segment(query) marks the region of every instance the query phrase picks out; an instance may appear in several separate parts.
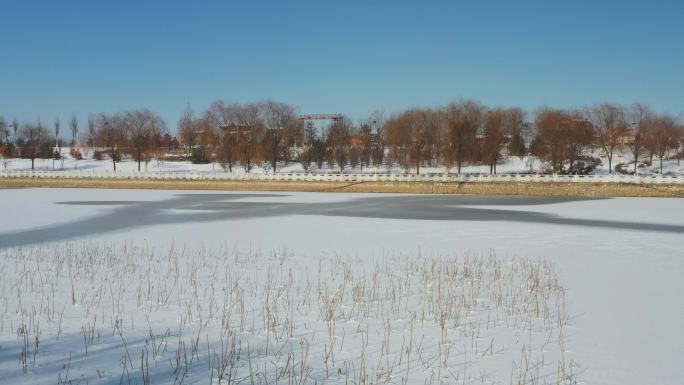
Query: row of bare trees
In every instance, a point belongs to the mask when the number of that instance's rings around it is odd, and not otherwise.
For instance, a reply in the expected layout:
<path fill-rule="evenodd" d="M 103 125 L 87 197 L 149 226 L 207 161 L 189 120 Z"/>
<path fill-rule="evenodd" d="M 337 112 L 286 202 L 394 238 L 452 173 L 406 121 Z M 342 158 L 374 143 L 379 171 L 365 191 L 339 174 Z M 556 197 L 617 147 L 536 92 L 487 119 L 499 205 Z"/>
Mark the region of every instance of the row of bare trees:
<path fill-rule="evenodd" d="M 521 108 L 491 108 L 471 100 L 462 100 L 440 108 L 411 108 L 386 118 L 378 111 L 356 124 L 347 119 L 341 119 L 322 129 L 311 124 L 305 125 L 298 117 L 296 108 L 286 103 L 267 100 L 248 104 L 230 104 L 218 100 L 197 116 L 188 106 L 178 123 L 178 141 L 168 134 L 163 120 L 157 114 L 145 109 L 112 114 L 90 115 L 85 136 L 87 145 L 98 148 L 110 158 L 114 169 L 123 154 L 129 154 L 139 165 L 155 157 L 162 157 L 177 145 L 194 163 L 217 162 L 230 172 L 238 165 L 248 172 L 258 163 L 274 172 L 284 162 L 296 160 L 308 171 L 312 165 L 336 167 L 342 172 L 348 167 L 354 168 L 385 165 L 389 169 L 395 165 L 420 173 L 421 167 L 434 166 L 455 167 L 460 174 L 464 164 L 486 164 L 492 174 L 497 173 L 497 166 L 506 156 L 532 154 L 543 160 L 551 172 L 578 172 L 580 164 L 590 155 L 599 152 L 608 162 L 608 169 L 612 172 L 617 154 L 632 153 L 635 173 L 640 159 L 652 161 L 655 156 L 662 161 L 682 148 L 684 138 L 683 129 L 676 117 L 655 112 L 641 103 L 628 107 L 605 103 L 581 109 L 562 109 L 543 107 L 537 110 L 530 122 Z M 60 122 L 56 119 L 53 134 L 40 123 L 23 125 L 19 132 L 16 120 L 9 125 L 0 117 L 0 140 L 5 155 L 11 148 L 20 148 L 19 156 L 31 158 L 52 156 L 51 143 L 59 147 Z M 69 125 L 72 147 L 76 143 L 79 130 L 77 118 L 72 117 Z"/>
<path fill-rule="evenodd" d="M 147 162 L 158 155 L 157 150 L 165 146 L 163 140 L 169 138 L 164 121 L 156 114 L 146 109 L 141 109 L 112 114 L 103 113 L 90 116 L 88 120 L 88 132 L 83 136 L 85 145 L 101 149 L 97 154 L 105 153 L 111 160 L 115 171 L 117 162 L 119 162 L 123 154 L 127 154 L 138 163 L 138 170 L 141 171 L 141 162 Z M 0 131 L 3 135 L 0 144 L 0 152 L 4 158 L 17 157 L 31 159 L 31 168 L 34 169 L 35 159 L 42 158 L 62 159 L 61 149 L 65 142 L 60 139 L 61 125 L 59 119 L 55 119 L 54 127 L 52 131 L 42 124 L 40 119 L 37 124 L 29 123 L 19 126 L 15 119 L 12 125 L 15 129 L 12 137 L 5 128 L 4 120 L 0 119 Z M 78 120 L 73 116 L 69 123 L 69 128 L 71 135 L 70 147 L 72 156 L 81 157 L 80 151 L 76 148 L 79 130 Z"/>
<path fill-rule="evenodd" d="M 336 165 L 342 173 L 348 165 L 353 169 L 359 168 L 362 173 L 364 167 L 374 166 L 380 167 L 386 159 L 385 152 L 385 143 L 383 135 L 384 115 L 379 112 L 375 112 L 367 119 L 355 125 L 348 119 L 337 120 L 325 130 L 318 132 L 313 124 L 309 124 L 305 129 L 304 136 L 304 145 L 297 158 L 304 169 L 308 171 L 313 163 L 320 169 L 325 163 L 331 166 Z"/>
<path fill-rule="evenodd" d="M 121 160 L 122 154 L 129 154 L 138 164 L 138 171 L 141 171 L 141 164 L 149 161 L 158 154 L 157 150 L 162 148 L 163 137 L 166 132 L 165 122 L 159 116 L 147 109 L 141 109 L 112 114 L 103 113 L 90 117 L 88 123 L 93 145 L 103 150 L 108 156 L 112 162 L 113 170 L 116 171 L 116 164 Z"/>
<path fill-rule="evenodd" d="M 488 165 L 491 173 L 497 173 L 496 165 L 505 154 L 522 155 L 525 150 L 524 137 L 527 127 L 524 122 L 525 114 L 520 108 L 488 108 L 474 101 L 466 100 L 438 109 L 410 109 L 390 118 L 384 126 L 384 139 L 388 149 L 388 162 L 398 164 L 406 168 L 414 167 L 419 174 L 421 165 L 434 165 L 455 166 L 460 174 L 464 162 L 476 161 Z"/>
<path fill-rule="evenodd" d="M 33 170 L 36 158 L 51 158 L 60 157 L 60 152 L 55 150 L 59 143 L 57 139 L 60 129 L 60 124 L 59 120 L 55 120 L 54 133 L 54 137 L 51 132 L 40 120 L 35 124 L 32 123 L 21 126 L 14 120 L 11 125 L 7 125 L 4 119 L 0 118 L 0 158 L 6 159 L 19 156 L 23 158 L 30 159 Z M 10 127 L 13 133 L 11 135 Z"/>
<path fill-rule="evenodd" d="M 634 173 L 636 173 L 640 158 L 647 156 L 651 164 L 655 155 L 660 161 L 660 169 L 662 173 L 662 162 L 668 155 L 677 151 L 684 145 L 684 130 L 674 116 L 656 113 L 646 106 L 638 103 L 628 108 L 613 104 L 603 103 L 583 110 L 569 110 L 542 108 L 537 112 L 535 122 L 536 136 L 532 144 L 532 152 L 548 162 L 553 172 L 561 172 L 566 165 L 572 170 L 575 162 L 591 149 L 598 149 L 608 162 L 608 168 L 612 173 L 614 157 L 618 154 L 630 152 L 634 160 Z"/>
<path fill-rule="evenodd" d="M 300 147 L 303 139 L 303 127 L 294 107 L 288 104 L 269 100 L 248 104 L 227 104 L 222 101 L 216 101 L 197 118 L 193 111 L 188 107 L 179 122 L 179 134 L 181 142 L 194 162 L 204 162 L 216 161 L 231 172 L 236 163 L 242 165 L 248 173 L 254 165 L 263 161 L 274 171 L 282 161 L 292 159 L 295 148 Z"/>
<path fill-rule="evenodd" d="M 387 122 L 384 128 L 384 140 L 389 151 L 388 162 L 400 164 L 406 168 L 414 167 L 418 174 L 422 165 L 456 166 L 458 174 L 464 162 L 486 164 L 494 175 L 497 171 L 497 163 L 506 156 L 530 153 L 545 161 L 551 172 L 583 172 L 576 163 L 597 152 L 607 159 L 609 172 L 614 170 L 613 161 L 617 155 L 631 152 L 634 159 L 634 173 L 636 173 L 640 158 L 647 155 L 651 164 L 655 155 L 660 161 L 660 170 L 662 174 L 662 162 L 669 155 L 679 152 L 684 145 L 684 130 L 674 116 L 656 113 L 642 104 L 636 104 L 628 108 L 616 104 L 604 103 L 582 109 L 571 110 L 542 107 L 535 113 L 533 125 L 525 122 L 526 114 L 520 108 L 489 108 L 471 100 L 464 100 L 439 109 L 410 109 L 393 116 Z"/>

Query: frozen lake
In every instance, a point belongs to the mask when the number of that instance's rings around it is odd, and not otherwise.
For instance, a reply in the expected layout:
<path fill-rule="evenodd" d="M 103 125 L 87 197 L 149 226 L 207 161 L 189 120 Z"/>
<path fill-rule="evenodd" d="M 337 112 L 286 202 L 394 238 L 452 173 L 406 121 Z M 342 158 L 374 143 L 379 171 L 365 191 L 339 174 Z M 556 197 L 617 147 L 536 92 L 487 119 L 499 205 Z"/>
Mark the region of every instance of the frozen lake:
<path fill-rule="evenodd" d="M 680 327 L 684 322 L 684 279 L 684 200 L 656 198 L 574 199 L 535 197 L 434 196 L 315 193 L 223 193 L 186 191 L 45 189 L 0 189 L 0 207 L 4 216 L 0 224 L 0 248 L 27 247 L 49 242 L 80 241 L 129 242 L 163 248 L 170 243 L 180 246 L 233 247 L 242 250 L 286 250 L 303 258 L 325 255 L 350 255 L 373 261 L 388 253 L 419 254 L 425 258 L 446 255 L 493 252 L 502 259 L 519 256 L 550 259 L 557 266 L 567 293 L 569 312 L 573 315 L 568 335 L 568 351 L 579 364 L 579 381 L 590 384 L 677 384 L 684 378 L 684 333 Z"/>
<path fill-rule="evenodd" d="M 87 191 L 58 191 L 52 195 L 61 200 L 42 201 L 43 197 L 31 198 L 33 194 L 46 192 L 39 190 L 3 191 L 7 201 L 16 203 L 9 210 L 16 210 L 18 216 L 30 216 L 30 228 L 16 229 L 11 222 L 6 223 L 0 236 L 0 246 L 6 247 L 21 246 L 43 242 L 62 241 L 86 237 L 105 236 L 112 233 L 146 227 L 172 225 L 185 226 L 191 223 L 218 222 L 273 219 L 296 216 L 317 217 L 339 217 L 375 220 L 382 219 L 461 222 L 508 222 L 513 224 L 562 225 L 603 230 L 628 230 L 684 234 L 684 226 L 663 213 L 650 212 L 651 216 L 641 216 L 645 200 L 632 200 L 635 207 L 625 206 L 626 212 L 614 215 L 615 204 L 625 204 L 631 200 L 597 200 L 548 197 L 492 196 L 442 196 L 358 195 L 331 194 L 327 196 L 313 194 L 213 193 L 184 192 L 155 194 L 161 199 L 151 199 L 156 195 L 141 191 L 144 200 L 135 200 L 130 191 L 112 193 L 101 190 L 96 195 Z M 584 215 L 561 210 L 568 207 L 585 210 Z M 67 213 L 97 213 L 80 219 Z M 201 240 L 209 243 L 223 239 L 208 235 Z M 40 213 L 33 208 L 34 199 L 40 199 Z M 55 218 L 52 211 L 64 211 L 66 215 Z M 651 200 L 651 204 L 666 202 L 674 204 L 679 200 L 663 201 Z M 296 239 L 295 244 L 286 246 L 298 248 Z M 103 197 L 110 195 L 118 200 Z M 253 242 L 262 243 L 258 237 Z"/>

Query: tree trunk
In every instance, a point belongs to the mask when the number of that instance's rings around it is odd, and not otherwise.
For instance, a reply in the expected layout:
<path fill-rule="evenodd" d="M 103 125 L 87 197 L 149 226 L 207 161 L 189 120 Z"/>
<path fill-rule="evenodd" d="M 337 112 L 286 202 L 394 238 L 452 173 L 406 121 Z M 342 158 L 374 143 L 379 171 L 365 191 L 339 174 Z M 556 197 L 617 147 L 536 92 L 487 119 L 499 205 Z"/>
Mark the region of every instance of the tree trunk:
<path fill-rule="evenodd" d="M 634 150 L 634 158 L 635 156 L 634 165 L 634 175 L 637 175 L 637 171 L 638 159 L 639 151 L 636 147 Z"/>
<path fill-rule="evenodd" d="M 420 171 L 420 150 L 417 150 L 416 155 L 416 165 L 417 175 L 419 175 Z"/>
<path fill-rule="evenodd" d="M 34 171 L 34 164 L 35 158 L 32 158 L 31 161 L 31 170 Z"/>
<path fill-rule="evenodd" d="M 610 155 L 609 157 L 608 155 L 609 169 L 609 174 L 612 174 L 612 155 Z"/>

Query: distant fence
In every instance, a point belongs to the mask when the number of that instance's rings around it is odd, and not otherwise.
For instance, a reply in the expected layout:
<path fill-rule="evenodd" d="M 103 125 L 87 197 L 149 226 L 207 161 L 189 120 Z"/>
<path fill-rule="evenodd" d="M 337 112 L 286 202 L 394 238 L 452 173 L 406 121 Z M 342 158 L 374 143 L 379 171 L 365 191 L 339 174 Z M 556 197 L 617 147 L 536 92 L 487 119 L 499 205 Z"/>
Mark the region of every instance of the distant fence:
<path fill-rule="evenodd" d="M 443 173 L 417 174 L 395 174 L 373 173 L 349 174 L 321 173 L 282 173 L 268 174 L 258 173 L 240 174 L 192 171 L 188 172 L 126 172 L 75 170 L 65 170 L 63 171 L 0 171 L 0 178 L 83 179 L 153 180 L 210 180 L 225 181 L 229 180 L 242 181 L 303 181 L 342 182 L 452 182 L 460 183 L 465 182 L 551 182 L 576 183 L 618 183 L 641 184 L 684 184 L 684 176 L 639 176 L 618 174 L 614 175 L 559 175 L 525 174 L 473 175 L 463 175 Z"/>

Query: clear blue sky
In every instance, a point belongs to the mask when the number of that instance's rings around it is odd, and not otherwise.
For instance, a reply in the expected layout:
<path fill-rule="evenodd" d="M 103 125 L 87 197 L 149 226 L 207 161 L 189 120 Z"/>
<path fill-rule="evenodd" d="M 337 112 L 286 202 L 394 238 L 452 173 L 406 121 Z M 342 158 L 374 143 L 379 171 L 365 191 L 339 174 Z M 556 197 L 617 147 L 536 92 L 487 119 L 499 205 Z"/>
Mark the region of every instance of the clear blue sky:
<path fill-rule="evenodd" d="M 165 117 L 171 130 L 188 102 L 198 112 L 215 100 L 247 102 L 268 98 L 293 103 L 304 113 L 342 113 L 358 119 L 378 108 L 390 113 L 412 106 L 437 106 L 466 96 L 490 105 L 516 105 L 532 111 L 541 104 L 575 108 L 603 100 L 626 104 L 639 100 L 659 110 L 679 114 L 684 112 L 684 2 L 680 1 L 368 1 L 230 1 L 201 2 L 179 1 L 56 1 L 4 0 L 0 6 L 0 117 L 51 122 L 57 115 L 65 122 L 74 111 L 83 123 L 89 112 L 112 112 L 145 106 Z"/>

